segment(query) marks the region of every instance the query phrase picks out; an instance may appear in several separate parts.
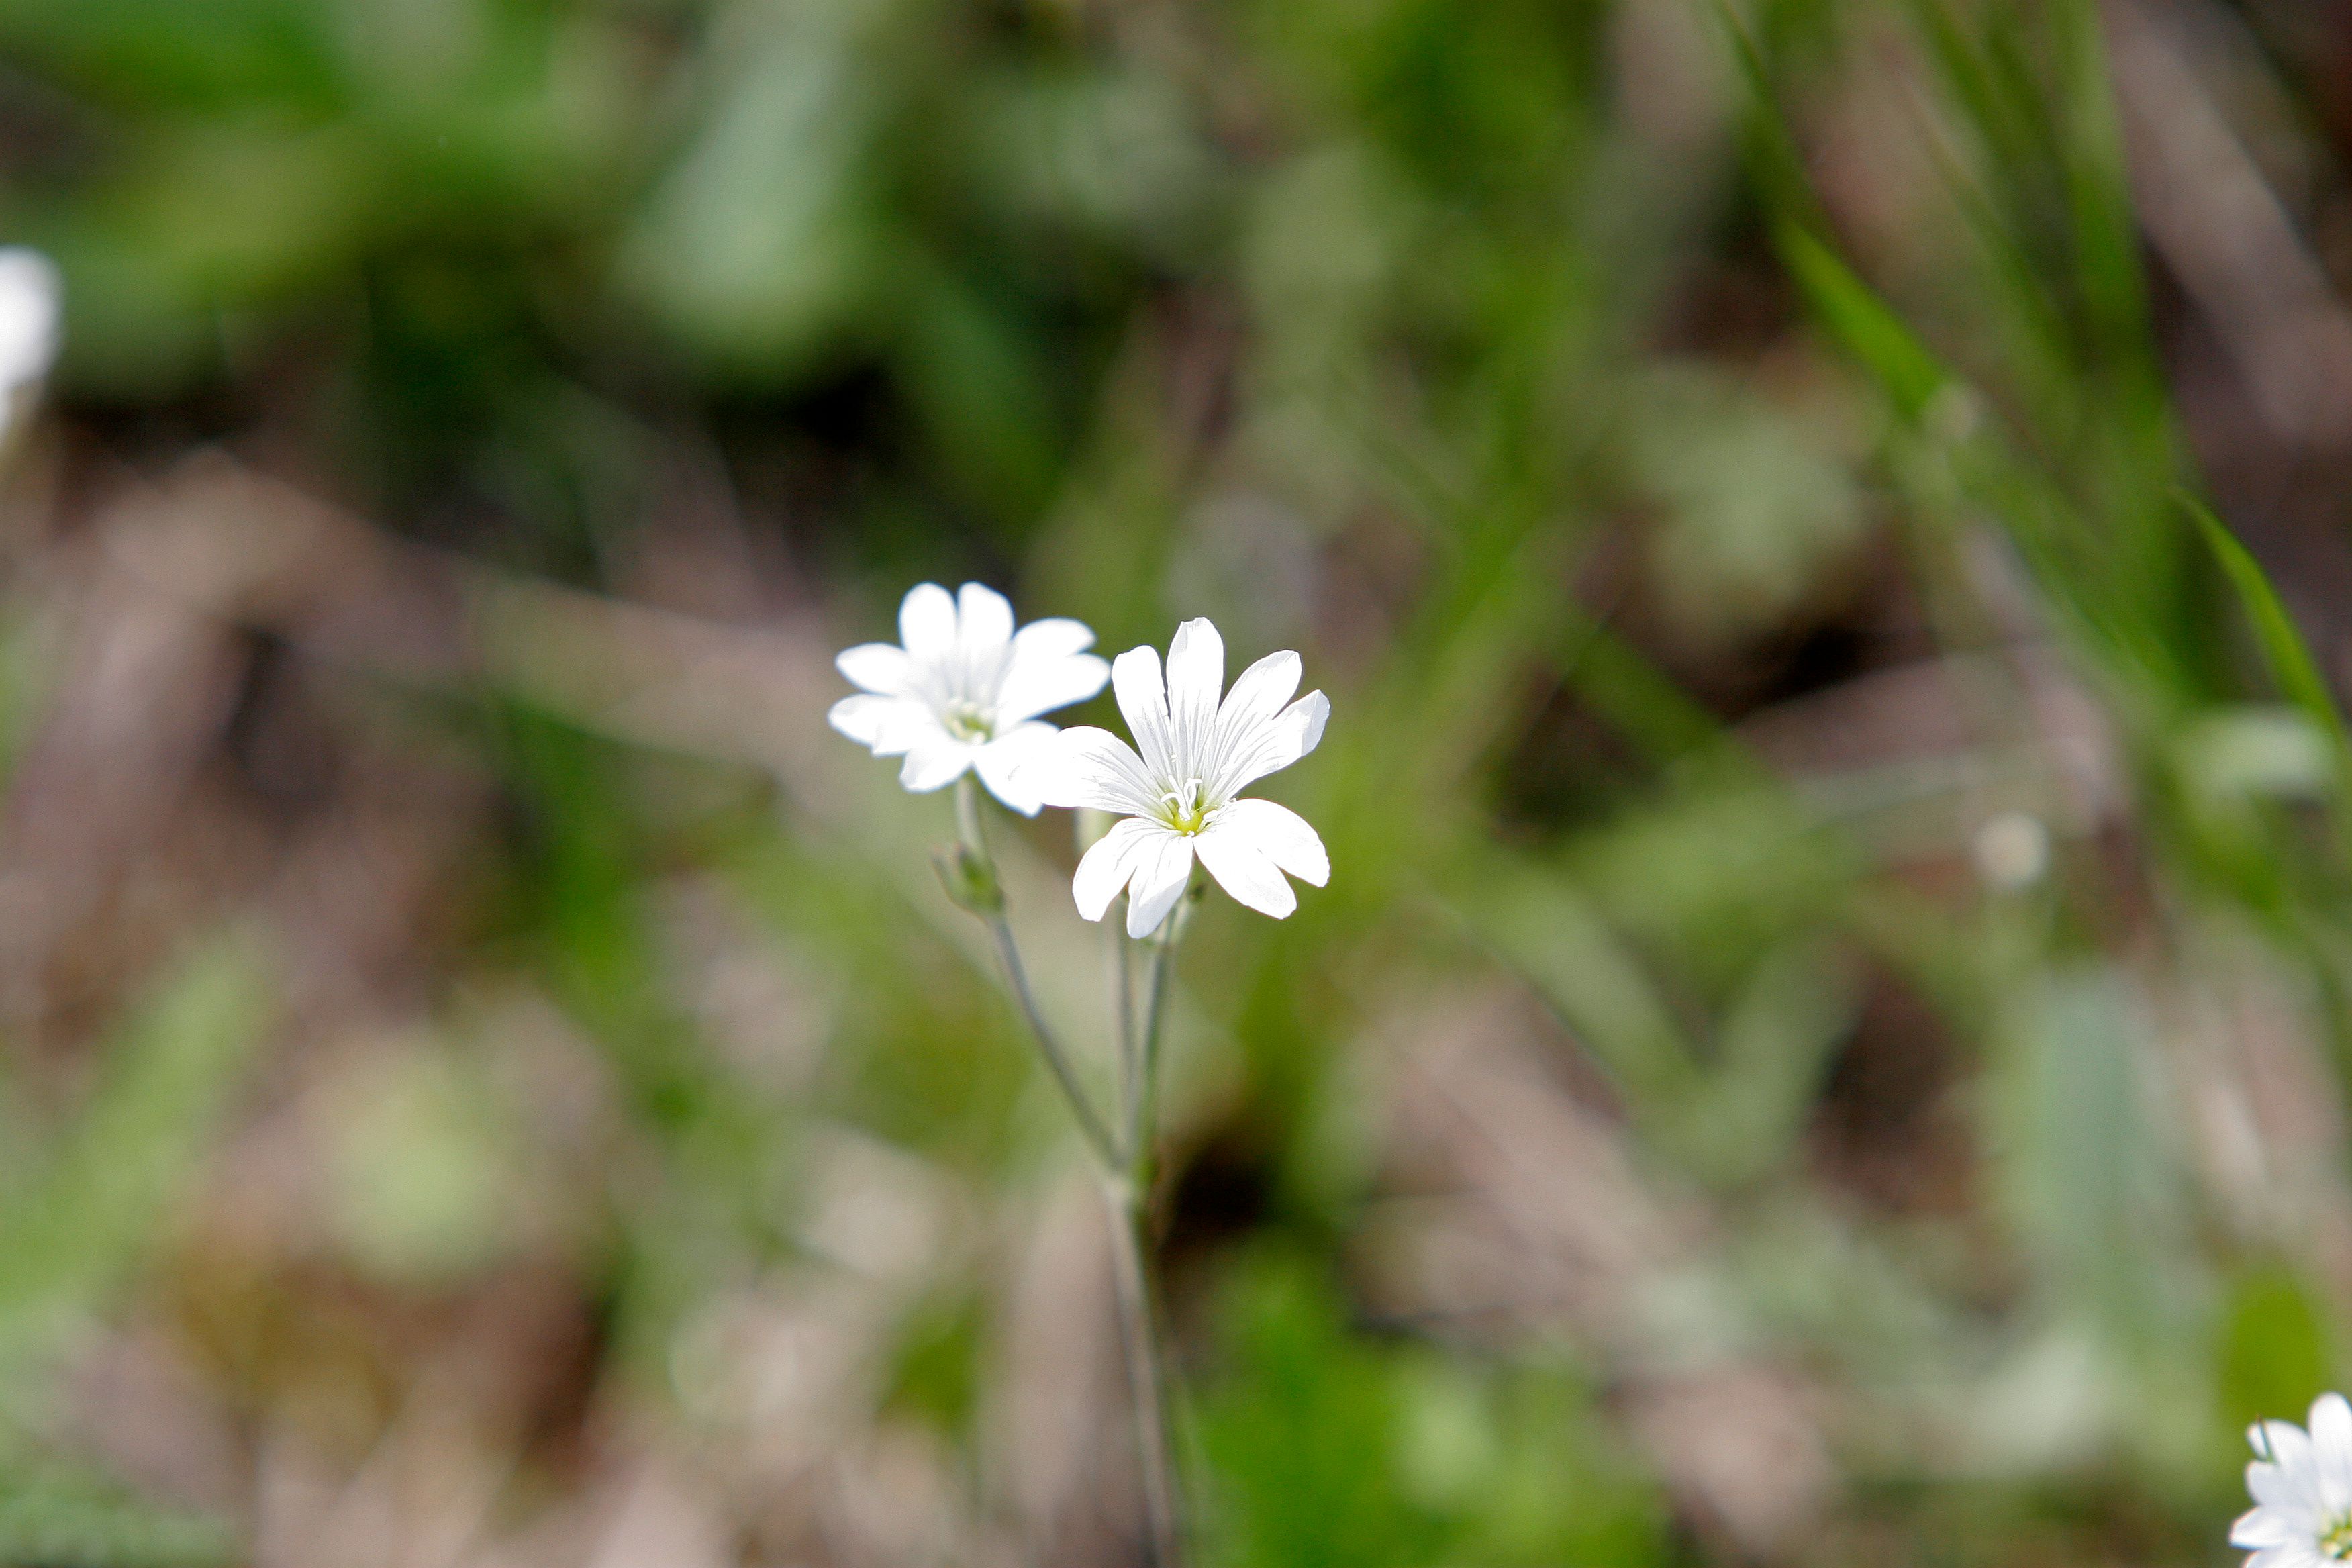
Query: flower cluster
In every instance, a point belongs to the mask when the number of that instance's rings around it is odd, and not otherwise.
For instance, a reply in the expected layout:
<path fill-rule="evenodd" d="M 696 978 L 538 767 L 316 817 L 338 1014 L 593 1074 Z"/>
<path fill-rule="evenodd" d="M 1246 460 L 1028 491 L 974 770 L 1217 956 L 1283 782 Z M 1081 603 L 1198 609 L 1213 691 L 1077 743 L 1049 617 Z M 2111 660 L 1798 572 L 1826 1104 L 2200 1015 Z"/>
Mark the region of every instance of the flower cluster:
<path fill-rule="evenodd" d="M 986 586 L 967 583 L 956 597 L 928 583 L 909 591 L 900 610 L 901 646 L 863 644 L 839 656 L 840 671 L 862 691 L 833 707 L 832 725 L 880 756 L 904 756 L 900 780 L 911 791 L 939 790 L 971 771 L 1005 805 L 1031 816 L 1043 805 L 1099 809 L 1122 818 L 1082 857 L 1072 888 L 1080 914 L 1099 921 L 1120 892 L 1128 893 L 1127 931 L 1139 939 L 1158 928 L 1190 885 L 1195 861 L 1240 903 L 1281 919 L 1297 906 L 1285 874 L 1321 887 L 1329 876 L 1328 855 L 1315 829 L 1289 808 L 1240 793 L 1255 781 L 1302 758 L 1320 742 L 1330 704 L 1319 689 L 1292 700 L 1303 674 L 1299 655 L 1285 650 L 1256 660 L 1225 691 L 1223 641 L 1206 618 L 1179 626 L 1164 664 L 1150 646 L 1129 649 L 1110 665 L 1087 652 L 1094 635 L 1078 621 L 1049 618 L 1015 630 L 1010 605 Z M 1040 716 L 1095 696 L 1109 680 L 1135 745 L 1094 726 L 1058 731 Z"/>

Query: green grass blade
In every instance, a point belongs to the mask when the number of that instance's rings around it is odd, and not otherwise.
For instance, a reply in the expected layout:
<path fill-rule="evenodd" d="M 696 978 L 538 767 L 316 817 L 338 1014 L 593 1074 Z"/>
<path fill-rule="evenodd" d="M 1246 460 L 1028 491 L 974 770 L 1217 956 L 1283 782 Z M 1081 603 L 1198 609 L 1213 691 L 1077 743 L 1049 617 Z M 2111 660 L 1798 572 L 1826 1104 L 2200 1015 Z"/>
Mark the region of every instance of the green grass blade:
<path fill-rule="evenodd" d="M 2282 695 L 2304 711 L 2329 740 L 2342 765 L 2352 763 L 2352 737 L 2348 737 L 2337 704 L 2308 645 L 2259 562 L 2206 505 L 2183 490 L 2178 499 L 2198 523 L 2210 547 L 2221 563 L 2248 617 L 2266 665 Z"/>
<path fill-rule="evenodd" d="M 1783 221 L 1776 226 L 1776 239 L 1785 264 L 1822 321 L 1843 347 L 1874 376 L 1907 421 L 1918 423 L 1941 390 L 1953 380 L 1941 363 L 1874 290 L 1824 244 L 1794 222 Z"/>

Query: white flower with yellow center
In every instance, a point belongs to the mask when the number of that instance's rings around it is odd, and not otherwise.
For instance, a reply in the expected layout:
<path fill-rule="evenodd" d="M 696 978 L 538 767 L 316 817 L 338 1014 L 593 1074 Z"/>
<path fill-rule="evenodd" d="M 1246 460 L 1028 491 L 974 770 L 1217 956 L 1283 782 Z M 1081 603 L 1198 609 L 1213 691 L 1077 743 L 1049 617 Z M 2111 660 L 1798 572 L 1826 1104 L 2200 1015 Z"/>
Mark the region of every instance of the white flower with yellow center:
<path fill-rule="evenodd" d="M 1034 816 L 1041 800 L 1017 779 L 1023 763 L 1058 731 L 1037 716 L 1094 697 L 1110 674 L 1105 660 L 1087 652 L 1095 635 L 1080 622 L 1061 617 L 1034 622 L 1015 631 L 1012 608 L 1003 597 L 981 584 L 966 583 L 956 596 L 928 582 L 908 592 L 900 610 L 901 646 L 866 643 L 840 653 L 836 667 L 861 692 L 835 703 L 828 715 L 832 727 L 881 756 L 904 756 L 900 780 L 909 791 L 932 792 L 953 783 L 970 769 L 1006 806 Z"/>
<path fill-rule="evenodd" d="M 1182 623 L 1171 645 L 1164 680 L 1157 651 L 1147 646 L 1121 654 L 1111 668 L 1114 689 L 1138 750 L 1101 729 L 1077 726 L 1063 731 L 1027 765 L 1023 782 L 1050 805 L 1098 808 L 1124 817 L 1083 857 L 1073 881 L 1076 902 L 1084 918 L 1098 921 L 1123 888 L 1129 894 L 1127 931 L 1139 939 L 1159 927 L 1188 885 L 1194 858 L 1238 902 L 1280 919 L 1294 911 L 1297 900 L 1283 873 L 1322 887 L 1330 872 L 1326 850 L 1311 825 L 1273 801 L 1238 797 L 1242 788 L 1312 752 L 1321 738 L 1330 704 L 1319 690 L 1290 702 L 1302 675 L 1296 652 L 1274 653 L 1250 666 L 1222 698 L 1224 651 L 1218 633 L 1206 618 Z"/>
<path fill-rule="evenodd" d="M 2315 1568 L 2352 1559 L 2352 1405 L 2339 1394 L 2322 1394 L 2310 1408 L 2308 1432 L 2285 1421 L 2263 1421 L 2249 1430 L 2249 1440 L 2259 1458 L 2246 1468 L 2247 1487 L 2257 1506 L 2236 1521 L 2231 1531 L 2231 1544 L 2252 1551 L 2245 1568 Z"/>

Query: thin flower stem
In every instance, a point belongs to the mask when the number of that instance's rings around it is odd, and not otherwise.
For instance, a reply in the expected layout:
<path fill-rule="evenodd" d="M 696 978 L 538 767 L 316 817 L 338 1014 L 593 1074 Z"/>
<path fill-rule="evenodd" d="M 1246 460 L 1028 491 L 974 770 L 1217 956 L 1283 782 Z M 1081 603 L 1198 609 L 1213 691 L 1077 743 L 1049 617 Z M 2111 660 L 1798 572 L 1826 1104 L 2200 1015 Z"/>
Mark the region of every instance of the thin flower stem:
<path fill-rule="evenodd" d="M 1188 1535 L 1181 1493 L 1171 1457 L 1167 1410 L 1167 1376 L 1154 1307 L 1158 1293 L 1154 1253 L 1146 1222 L 1156 1171 L 1160 1042 L 1175 952 L 1194 898 L 1189 891 L 1148 943 L 1151 955 L 1140 1027 L 1129 1018 L 1128 1036 L 1134 1044 L 1132 1073 L 1125 1077 L 1125 1178 L 1104 1185 L 1117 1256 L 1118 1289 L 1130 1390 L 1130 1404 L 1150 1531 L 1150 1562 L 1156 1568 L 1181 1568 Z"/>
<path fill-rule="evenodd" d="M 1011 927 L 1001 911 L 988 917 L 1013 992 L 1051 1072 L 1063 1091 L 1091 1152 L 1106 1172 L 1118 1169 L 1118 1151 L 1094 1104 L 1083 1089 L 1059 1042 L 1045 1022 L 1030 987 Z"/>
<path fill-rule="evenodd" d="M 1115 1280 L 1148 1531 L 1148 1562 L 1151 1568 L 1181 1568 L 1186 1554 L 1183 1511 L 1168 1439 L 1163 1356 L 1153 1302 L 1155 1295 L 1144 1192 L 1130 1180 L 1107 1178 L 1102 1187 L 1114 1258 Z"/>
<path fill-rule="evenodd" d="M 992 931 L 1014 998 L 1098 1165 L 1113 1252 L 1115 1289 L 1147 1522 L 1150 1568 L 1184 1568 L 1187 1531 L 1168 1436 L 1165 1371 L 1154 1307 L 1156 1291 L 1147 1219 L 1155 1144 L 1159 1044 L 1172 954 L 1192 897 L 1189 892 L 1150 942 L 1152 960 L 1141 1029 L 1134 1016 L 1131 966 L 1121 938 L 1113 936 L 1123 1138 L 1114 1135 L 1081 1087 L 1068 1058 L 1038 1008 L 1004 909 L 992 859 L 988 853 L 977 783 L 968 774 L 958 782 L 955 810 L 962 849 L 983 872 L 988 896 L 971 903 Z"/>
<path fill-rule="evenodd" d="M 995 908 L 977 910 L 992 931 L 1012 993 L 1051 1072 L 1064 1094 L 1089 1149 L 1105 1173 L 1115 1173 L 1122 1168 L 1120 1151 L 1111 1132 L 1083 1088 L 1058 1039 L 1045 1021 L 1032 989 L 1013 931 L 999 902 Z M 989 868 L 991 882 L 994 879 L 993 864 L 987 848 L 975 782 L 968 773 L 956 785 L 956 813 L 962 847 Z"/>
<path fill-rule="evenodd" d="M 1129 942 L 1115 919 L 1104 921 L 1108 957 L 1112 973 L 1112 997 L 1118 1072 L 1118 1121 L 1122 1131 L 1130 1124 L 1139 1086 L 1139 1065 L 1135 1009 L 1133 967 L 1129 952 Z M 1121 1165 L 1126 1163 L 1127 1148 L 1121 1147 Z"/>
<path fill-rule="evenodd" d="M 1140 1190 L 1149 1193 L 1154 1174 L 1160 1044 L 1167 994 L 1178 932 L 1175 928 L 1182 916 L 1181 907 L 1150 944 L 1151 950 L 1135 1089 L 1129 1100 L 1125 1150 L 1129 1177 Z"/>

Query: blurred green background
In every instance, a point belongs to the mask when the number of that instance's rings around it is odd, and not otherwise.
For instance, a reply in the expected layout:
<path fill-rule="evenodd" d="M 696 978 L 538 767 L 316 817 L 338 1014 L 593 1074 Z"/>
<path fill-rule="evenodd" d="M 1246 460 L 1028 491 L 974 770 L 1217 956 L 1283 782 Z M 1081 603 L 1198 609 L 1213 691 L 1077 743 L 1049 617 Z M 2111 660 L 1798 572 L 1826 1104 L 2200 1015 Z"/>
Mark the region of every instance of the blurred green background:
<path fill-rule="evenodd" d="M 908 584 L 981 579 L 1122 649 L 1210 615 L 1240 661 L 1294 647 L 1334 704 L 1326 743 L 1266 787 L 1320 826 L 1336 872 L 1281 925 L 1212 899 L 1183 956 L 1159 1222 L 1183 1385 L 1180 1430 L 1207 1566 L 2227 1563 L 2245 1424 L 2344 1381 L 2352 1310 L 2352 758 L 2332 694 L 2352 672 L 2352 25 L 2315 0 L 0 0 L 0 237 L 49 252 L 67 279 L 67 353 L 12 452 L 0 536 L 0 1563 L 322 1568 L 1119 1563 L 1138 1552 L 1103 1238 L 1077 1147 L 970 924 L 930 880 L 949 811 L 823 728 L 835 647 L 884 635 Z M 1069 910 L 1067 814 L 1003 827 L 1015 915 L 1055 1016 L 1101 1065 L 1102 938 Z"/>

